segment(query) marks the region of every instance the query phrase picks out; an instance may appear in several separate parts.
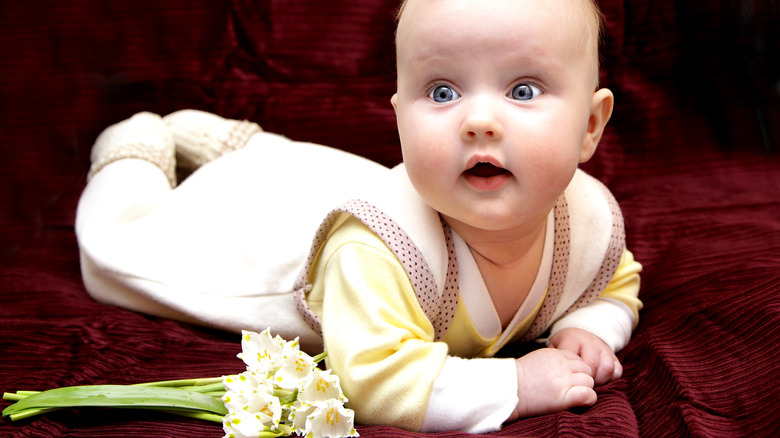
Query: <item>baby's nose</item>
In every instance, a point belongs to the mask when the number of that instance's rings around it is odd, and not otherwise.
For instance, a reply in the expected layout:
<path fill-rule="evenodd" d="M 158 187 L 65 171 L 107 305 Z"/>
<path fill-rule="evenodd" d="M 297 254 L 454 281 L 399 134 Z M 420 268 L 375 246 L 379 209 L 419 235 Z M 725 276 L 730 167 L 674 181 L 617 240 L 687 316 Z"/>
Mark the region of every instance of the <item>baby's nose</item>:
<path fill-rule="evenodd" d="M 478 99 L 473 102 L 463 122 L 461 133 L 464 140 L 491 139 L 500 138 L 503 134 L 503 129 L 499 117 L 499 112 L 496 104 L 487 99 Z"/>

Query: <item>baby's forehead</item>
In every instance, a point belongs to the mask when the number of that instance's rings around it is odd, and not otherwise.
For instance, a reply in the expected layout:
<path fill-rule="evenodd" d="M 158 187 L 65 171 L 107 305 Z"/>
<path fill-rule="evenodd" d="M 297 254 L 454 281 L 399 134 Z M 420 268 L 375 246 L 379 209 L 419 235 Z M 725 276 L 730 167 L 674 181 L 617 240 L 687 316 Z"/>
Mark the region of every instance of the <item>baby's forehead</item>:
<path fill-rule="evenodd" d="M 537 38 L 533 35 L 545 35 L 547 39 L 551 28 L 557 39 L 590 61 L 595 68 L 593 72 L 596 82 L 598 77 L 599 61 L 598 47 L 601 24 L 601 15 L 592 0 L 491 0 L 488 4 L 481 0 L 405 0 L 399 13 L 396 40 L 396 48 L 399 58 L 409 51 L 431 55 L 431 51 L 444 50 L 437 54 L 445 56 L 447 51 L 457 50 L 459 44 L 473 45 L 502 39 L 510 42 L 517 33 L 517 48 Z M 431 38 L 424 38 L 427 44 L 421 45 L 418 37 L 420 28 L 430 29 L 432 25 L 439 30 L 433 38 L 434 44 L 430 47 Z M 451 39 L 444 36 L 454 29 L 462 29 L 462 33 Z M 523 29 L 527 32 L 514 32 Z"/>
<path fill-rule="evenodd" d="M 522 25 L 525 13 L 529 7 L 554 8 L 559 16 L 561 26 L 567 26 L 574 25 L 580 27 L 577 38 L 581 41 L 587 40 L 587 44 L 595 47 L 594 56 L 598 57 L 598 42 L 601 30 L 601 14 L 596 4 L 591 0 L 527 0 L 523 1 L 517 0 L 508 0 L 509 6 L 517 6 L 511 12 L 514 17 L 516 11 L 518 26 Z M 483 0 L 404 0 L 400 6 L 397 18 L 398 25 L 396 43 L 398 42 L 398 35 L 402 36 L 409 26 L 404 21 L 414 22 L 414 19 L 404 20 L 405 16 L 414 15 L 427 7 L 436 7 L 440 10 L 477 8 L 481 11 L 485 10 Z"/>

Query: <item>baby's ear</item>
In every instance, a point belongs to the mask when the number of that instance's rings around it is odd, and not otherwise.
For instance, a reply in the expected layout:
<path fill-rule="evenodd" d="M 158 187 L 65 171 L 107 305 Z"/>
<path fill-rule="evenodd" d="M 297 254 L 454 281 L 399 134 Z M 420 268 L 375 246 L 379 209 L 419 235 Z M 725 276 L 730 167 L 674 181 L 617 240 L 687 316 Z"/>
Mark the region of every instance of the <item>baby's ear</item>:
<path fill-rule="evenodd" d="M 588 161 L 593 155 L 603 134 L 606 125 L 611 116 L 614 105 L 614 98 L 613 93 L 608 89 L 602 88 L 593 93 L 587 130 L 583 143 L 580 155 L 580 163 Z"/>
<path fill-rule="evenodd" d="M 395 111 L 397 108 L 397 104 L 398 96 L 396 92 L 391 98 L 391 103 Z"/>

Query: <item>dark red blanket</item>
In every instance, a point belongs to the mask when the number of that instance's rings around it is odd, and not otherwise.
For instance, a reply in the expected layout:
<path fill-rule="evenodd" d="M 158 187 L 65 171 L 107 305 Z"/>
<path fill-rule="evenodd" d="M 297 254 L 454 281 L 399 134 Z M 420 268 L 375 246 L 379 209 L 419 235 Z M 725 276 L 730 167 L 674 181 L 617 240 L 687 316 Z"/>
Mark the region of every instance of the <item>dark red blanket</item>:
<path fill-rule="evenodd" d="M 91 301 L 82 287 L 73 225 L 77 200 L 85 182 L 91 146 L 100 130 L 143 109 L 164 114 L 183 108 L 196 108 L 259 122 L 266 130 L 346 149 L 390 165 L 401 160 L 390 98 L 394 90 L 393 16 L 396 0 L 337 1 L 291 0 L 238 1 L 184 0 L 113 2 L 78 0 L 69 2 L 0 2 L 0 273 L 0 391 L 211 376 L 241 371 L 238 336 L 138 314 Z M 619 355 L 626 369 L 622 379 L 598 388 L 599 400 L 592 408 L 521 420 L 508 425 L 494 436 L 779 436 L 780 422 L 776 409 L 780 386 L 780 184 L 780 6 L 771 1 L 680 0 L 602 0 L 607 22 L 603 82 L 616 94 L 617 110 L 595 159 L 585 168 L 612 188 L 625 213 L 629 246 L 644 266 L 641 297 L 645 305 L 633 340 Z M 220 425 L 132 411 L 63 411 L 17 424 L 0 420 L 1 436 L 223 436 Z M 419 436 L 390 427 L 360 426 L 361 436 Z"/>

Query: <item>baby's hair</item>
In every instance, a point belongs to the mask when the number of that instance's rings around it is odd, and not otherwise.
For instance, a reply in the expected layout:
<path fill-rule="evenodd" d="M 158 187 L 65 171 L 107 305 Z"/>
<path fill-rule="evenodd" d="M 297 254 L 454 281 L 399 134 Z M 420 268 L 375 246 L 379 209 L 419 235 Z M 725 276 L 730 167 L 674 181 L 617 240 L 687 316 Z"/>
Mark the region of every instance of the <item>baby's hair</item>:
<path fill-rule="evenodd" d="M 595 55 L 600 69 L 602 58 L 601 60 L 601 55 L 603 43 L 603 38 L 605 31 L 605 23 L 604 16 L 599 7 L 597 0 L 581 0 L 580 3 L 584 8 L 584 13 L 590 15 L 590 19 L 588 23 L 589 27 L 592 31 L 591 35 L 595 36 Z M 396 12 L 396 24 L 399 23 L 405 8 L 409 0 L 403 0 Z"/>
<path fill-rule="evenodd" d="M 602 13 L 596 0 L 586 0 L 586 4 L 587 3 L 595 21 L 597 24 L 598 34 L 600 39 L 603 32 L 604 24 L 604 18 Z M 400 21 L 402 15 L 406 5 L 409 0 L 403 0 L 397 10 L 396 15 L 396 22 Z"/>
<path fill-rule="evenodd" d="M 398 8 L 395 15 L 396 23 L 398 23 L 399 22 L 404 10 L 408 0 L 403 0 L 399 7 Z"/>

